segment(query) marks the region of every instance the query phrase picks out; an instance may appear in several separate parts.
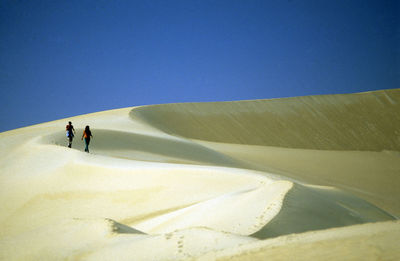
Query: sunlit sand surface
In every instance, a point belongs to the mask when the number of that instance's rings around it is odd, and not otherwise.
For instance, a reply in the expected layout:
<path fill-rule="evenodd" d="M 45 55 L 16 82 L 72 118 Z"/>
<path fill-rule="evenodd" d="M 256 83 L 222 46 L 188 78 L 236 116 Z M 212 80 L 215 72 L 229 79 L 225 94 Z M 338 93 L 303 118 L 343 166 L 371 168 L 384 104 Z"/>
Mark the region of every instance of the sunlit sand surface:
<path fill-rule="evenodd" d="M 88 114 L 0 133 L 0 260 L 293 260 L 400 260 L 398 245 L 400 231 L 400 89 L 353 94 L 316 96 L 251 101 L 170 104 L 135 107 Z M 86 124 L 90 126 L 94 137 L 89 147 L 90 153 L 84 153 L 84 143 L 79 139 Z M 72 121 L 77 132 L 71 149 L 67 148 L 67 140 L 64 129 L 68 121 Z"/>

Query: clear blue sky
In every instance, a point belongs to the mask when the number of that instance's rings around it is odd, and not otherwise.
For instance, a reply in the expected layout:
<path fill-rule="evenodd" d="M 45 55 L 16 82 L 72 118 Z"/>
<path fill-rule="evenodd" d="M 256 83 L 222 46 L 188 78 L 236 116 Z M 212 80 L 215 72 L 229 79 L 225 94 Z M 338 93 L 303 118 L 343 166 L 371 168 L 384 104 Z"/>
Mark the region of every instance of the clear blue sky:
<path fill-rule="evenodd" d="M 399 60 L 400 54 L 399 1 L 303 0 L 237 0 L 127 1 L 43 1 L 37 0 L 31 1 L 1 0 L 0 8 L 0 132 L 20 127 L 97 111 L 140 105 L 180 102 L 218 101 L 273 98 L 320 94 L 347 93 L 381 89 L 399 88 L 400 76 Z"/>

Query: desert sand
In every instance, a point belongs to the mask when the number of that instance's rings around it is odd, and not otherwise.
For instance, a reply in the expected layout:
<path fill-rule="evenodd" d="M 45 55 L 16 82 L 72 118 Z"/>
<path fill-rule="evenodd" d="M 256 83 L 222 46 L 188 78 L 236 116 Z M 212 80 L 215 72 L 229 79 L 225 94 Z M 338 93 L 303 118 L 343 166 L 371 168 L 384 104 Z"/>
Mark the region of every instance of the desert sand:
<path fill-rule="evenodd" d="M 400 138 L 400 89 L 351 94 L 329 95 L 246 101 L 150 105 L 105 111 L 63 119 L 0 133 L 0 260 L 400 260 Z M 80 139 L 85 125 L 90 125 L 93 135 L 89 153 L 84 153 L 84 144 Z M 65 126 L 71 120 L 77 132 L 71 149 L 67 147 Z"/>

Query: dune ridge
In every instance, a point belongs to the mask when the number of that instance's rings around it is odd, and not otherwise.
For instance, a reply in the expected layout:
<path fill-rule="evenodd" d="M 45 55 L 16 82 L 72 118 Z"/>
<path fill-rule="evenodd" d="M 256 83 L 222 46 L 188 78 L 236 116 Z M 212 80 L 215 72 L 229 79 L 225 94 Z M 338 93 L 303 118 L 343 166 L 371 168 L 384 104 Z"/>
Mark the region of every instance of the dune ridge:
<path fill-rule="evenodd" d="M 137 107 L 129 113 L 133 119 L 139 119 L 168 133 L 188 138 L 226 143 L 272 146 L 280 147 L 325 150 L 363 150 L 370 151 L 393 150 L 398 151 L 400 147 L 399 131 L 400 125 L 399 105 L 400 95 L 398 89 L 352 94 L 310 96 L 267 100 L 225 102 L 168 104 Z"/>
<path fill-rule="evenodd" d="M 339 252 L 338 257 L 382 259 L 392 259 L 398 256 L 392 241 L 399 234 L 399 221 L 400 148 L 399 117 L 400 89 L 353 94 L 300 97 L 268 100 L 206 103 L 167 104 L 126 108 L 78 116 L 6 132 L 0 134 L 0 260 L 133 260 L 254 260 L 291 258 L 335 259 L 332 248 Z M 89 154 L 83 152 L 83 142 L 78 140 L 85 125 L 90 125 L 94 135 Z M 77 131 L 72 150 L 66 147 L 65 125 L 68 120 L 72 121 Z M 367 242 L 357 247 L 359 241 Z"/>

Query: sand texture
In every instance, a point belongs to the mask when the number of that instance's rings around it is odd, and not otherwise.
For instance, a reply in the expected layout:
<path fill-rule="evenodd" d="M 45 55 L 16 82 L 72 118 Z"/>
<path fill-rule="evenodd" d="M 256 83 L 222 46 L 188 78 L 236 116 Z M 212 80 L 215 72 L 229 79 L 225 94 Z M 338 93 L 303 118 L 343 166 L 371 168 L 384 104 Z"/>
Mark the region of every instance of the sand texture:
<path fill-rule="evenodd" d="M 352 94 L 315 96 L 262 100 L 226 102 L 166 104 L 126 108 L 83 115 L 0 133 L 0 260 L 400 260 L 400 114 L 400 89 Z M 91 126 L 93 137 L 89 153 L 84 153 L 84 143 L 80 139 L 85 125 Z M 71 120 L 77 132 L 71 149 L 67 147 L 65 126 Z"/>

